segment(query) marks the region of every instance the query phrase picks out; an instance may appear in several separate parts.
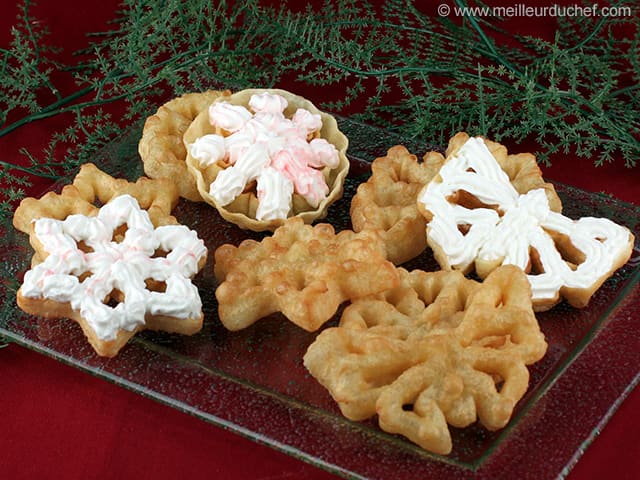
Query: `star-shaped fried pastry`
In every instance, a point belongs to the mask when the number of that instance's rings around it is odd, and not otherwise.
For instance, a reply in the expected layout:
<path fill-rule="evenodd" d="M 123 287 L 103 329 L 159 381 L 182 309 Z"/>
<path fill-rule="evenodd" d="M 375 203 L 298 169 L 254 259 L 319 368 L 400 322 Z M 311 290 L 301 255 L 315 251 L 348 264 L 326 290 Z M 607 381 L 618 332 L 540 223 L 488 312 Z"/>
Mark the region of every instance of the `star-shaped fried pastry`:
<path fill-rule="evenodd" d="M 24 282 L 18 293 L 18 304 L 26 312 L 52 318 L 67 317 L 78 321 L 96 352 L 104 356 L 113 356 L 138 331 L 149 328 L 189 334 L 198 331 L 202 324 L 201 300 L 197 289 L 190 280 L 203 265 L 208 250 L 195 232 L 174 222 L 166 209 L 161 217 L 151 195 L 150 187 L 161 188 L 165 182 L 141 181 L 137 185 L 119 182 L 89 166 L 85 166 L 72 186 L 65 189 L 62 194 L 49 193 L 40 200 L 28 199 L 21 204 L 13 219 L 18 228 L 27 229 L 36 252 L 32 268 L 24 275 Z M 95 197 L 110 185 L 114 188 L 111 193 L 123 188 L 131 193 L 115 194 L 100 208 L 81 196 Z M 140 202 L 155 210 L 156 219 L 162 218 L 166 225 L 154 225 L 147 210 L 142 210 Z M 99 189 L 89 188 L 86 180 L 99 183 Z M 171 195 L 172 190 L 161 190 L 156 195 Z M 137 190 L 140 200 L 133 196 Z"/>

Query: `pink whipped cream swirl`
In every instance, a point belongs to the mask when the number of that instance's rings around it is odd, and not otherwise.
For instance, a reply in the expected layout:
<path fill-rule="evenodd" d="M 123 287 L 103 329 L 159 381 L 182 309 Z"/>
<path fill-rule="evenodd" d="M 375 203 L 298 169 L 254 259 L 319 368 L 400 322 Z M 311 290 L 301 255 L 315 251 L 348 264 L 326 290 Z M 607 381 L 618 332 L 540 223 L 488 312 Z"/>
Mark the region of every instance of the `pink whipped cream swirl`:
<path fill-rule="evenodd" d="M 339 157 L 336 148 L 324 138 L 309 138 L 322 128 L 321 116 L 299 107 L 290 118 L 285 117 L 284 112 L 288 105 L 287 100 L 279 95 L 265 92 L 251 96 L 249 103 L 250 109 L 223 101 L 212 104 L 208 111 L 211 124 L 227 132 L 226 136 L 215 134 L 202 136 L 190 148 L 191 153 L 203 166 L 225 161 L 229 166 L 220 172 L 210 187 L 210 193 L 217 203 L 222 206 L 229 204 L 241 194 L 247 184 L 255 180 L 261 185 L 258 200 L 261 205 L 257 217 L 264 212 L 267 217 L 287 218 L 291 208 L 291 192 L 298 193 L 315 209 L 326 198 L 330 190 L 322 170 L 326 167 L 333 169 L 339 165 Z M 266 171 L 270 180 L 260 178 Z M 270 189 L 279 189 L 272 193 Z"/>

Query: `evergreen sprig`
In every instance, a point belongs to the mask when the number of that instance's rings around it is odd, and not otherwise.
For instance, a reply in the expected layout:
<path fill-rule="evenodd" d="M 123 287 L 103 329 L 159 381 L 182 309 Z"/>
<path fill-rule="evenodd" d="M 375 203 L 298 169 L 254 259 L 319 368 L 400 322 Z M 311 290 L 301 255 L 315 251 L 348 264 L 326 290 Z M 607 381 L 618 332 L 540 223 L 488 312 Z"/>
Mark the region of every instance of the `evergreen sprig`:
<path fill-rule="evenodd" d="M 0 218 L 5 226 L 18 199 L 23 196 L 31 175 L 59 178 L 93 157 L 94 153 L 117 137 L 125 125 L 138 125 L 167 97 L 212 87 L 272 87 L 285 80 L 323 92 L 313 99 L 324 108 L 433 143 L 444 143 L 453 132 L 463 130 L 518 142 L 533 138 L 540 144 L 539 159 L 548 163 L 556 153 L 570 151 L 597 164 L 616 161 L 635 168 L 640 152 L 640 31 L 637 8 L 629 1 L 612 1 L 611 6 L 635 9 L 631 17 L 560 17 L 554 41 L 512 35 L 505 44 L 494 40 L 502 33 L 499 19 L 433 17 L 420 10 L 418 1 L 388 0 L 384 3 L 361 0 L 326 0 L 322 8 L 296 11 L 284 4 L 276 8 L 255 0 L 236 2 L 205 0 L 123 0 L 110 30 L 91 34 L 92 46 L 76 53 L 77 64 L 60 65 L 45 26 L 32 17 L 32 1 L 23 0 L 10 47 L 0 50 L 0 137 L 28 123 L 57 115 L 68 115 L 68 128 L 54 133 L 44 155 L 24 151 L 27 166 L 19 167 L 0 160 L 0 184 L 6 189 L 0 205 Z M 77 90 L 63 94 L 56 88 L 53 72 L 72 76 Z M 365 107 L 358 110 L 353 100 L 367 98 Z M 457 7 L 465 7 L 469 2 L 454 0 Z"/>

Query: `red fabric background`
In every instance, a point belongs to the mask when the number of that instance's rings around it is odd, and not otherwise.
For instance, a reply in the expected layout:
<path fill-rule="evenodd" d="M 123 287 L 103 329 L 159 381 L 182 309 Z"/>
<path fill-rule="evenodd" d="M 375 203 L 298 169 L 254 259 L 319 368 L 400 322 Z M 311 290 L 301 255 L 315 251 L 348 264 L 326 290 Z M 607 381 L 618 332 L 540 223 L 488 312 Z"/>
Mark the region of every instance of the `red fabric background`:
<path fill-rule="evenodd" d="M 0 350 L 0 474 L 5 478 L 64 478 L 69 479 L 130 477 L 162 479 L 167 478 L 328 479 L 334 476 L 280 453 L 77 370 L 15 345 Z M 632 479 L 640 469 L 640 391 L 635 389 L 569 475 L 570 480 L 613 477 Z M 85 33 L 105 29 L 117 6 L 117 1 L 71 2 L 42 2 L 35 10 L 39 19 L 49 25 L 52 40 L 69 53 L 86 44 Z M 586 161 L 580 161 L 578 169 L 571 157 L 554 159 L 554 167 L 545 169 L 545 177 L 592 191 L 604 191 L 624 200 L 639 204 L 640 166 L 632 170 L 626 169 L 619 163 L 598 168 Z M 35 152 L 43 148 L 61 119 L 53 119 L 25 126 L 0 140 L 0 159 L 14 163 L 25 162 L 18 150 L 24 146 Z M 523 33 L 552 34 L 553 22 L 536 23 L 525 18 L 508 20 L 507 28 Z M 5 6 L 0 23 L 0 46 L 6 46 L 17 9 Z"/>

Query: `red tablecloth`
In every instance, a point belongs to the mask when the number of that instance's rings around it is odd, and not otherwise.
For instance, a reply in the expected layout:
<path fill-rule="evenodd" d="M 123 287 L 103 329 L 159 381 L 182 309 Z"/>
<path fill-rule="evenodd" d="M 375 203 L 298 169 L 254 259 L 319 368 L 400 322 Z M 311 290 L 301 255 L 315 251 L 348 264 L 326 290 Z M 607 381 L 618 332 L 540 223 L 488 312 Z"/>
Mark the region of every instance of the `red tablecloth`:
<path fill-rule="evenodd" d="M 336 477 L 317 468 L 107 382 L 15 345 L 0 350 L 0 474 L 3 478 L 130 478 L 134 477 L 159 479 L 170 478 L 328 479 Z M 573 480 L 612 477 L 634 479 L 640 469 L 640 390 L 636 389 L 625 401 L 567 478 Z M 107 20 L 113 17 L 117 2 L 113 0 L 97 2 L 45 2 L 36 9 L 39 18 L 49 26 L 53 41 L 70 52 L 87 43 L 83 33 L 105 29 Z M 592 191 L 605 191 L 623 200 L 639 203 L 640 166 L 633 170 L 626 169 L 619 163 L 596 169 L 587 161 L 574 162 L 556 158 L 552 168 L 545 169 L 545 177 Z M 25 162 L 17 150 L 23 146 L 35 151 L 45 146 L 51 132 L 59 124 L 53 119 L 25 126 L 0 141 L 1 160 L 15 163 Z M 6 6 L 0 24 L 0 46 L 6 46 L 16 12 Z M 510 28 L 532 29 L 528 18 L 510 21 Z"/>

